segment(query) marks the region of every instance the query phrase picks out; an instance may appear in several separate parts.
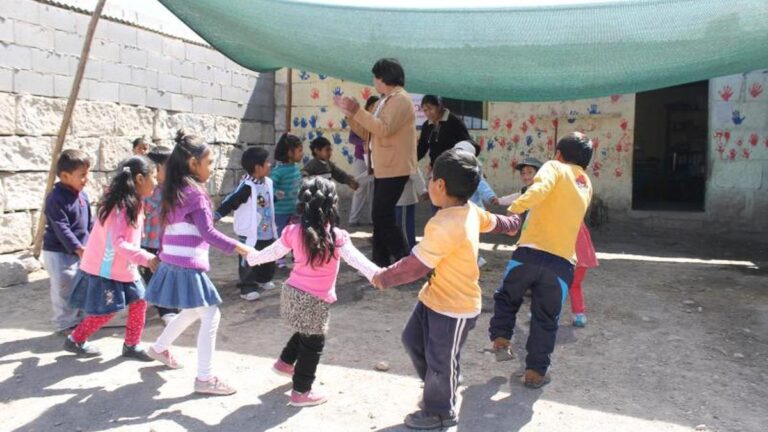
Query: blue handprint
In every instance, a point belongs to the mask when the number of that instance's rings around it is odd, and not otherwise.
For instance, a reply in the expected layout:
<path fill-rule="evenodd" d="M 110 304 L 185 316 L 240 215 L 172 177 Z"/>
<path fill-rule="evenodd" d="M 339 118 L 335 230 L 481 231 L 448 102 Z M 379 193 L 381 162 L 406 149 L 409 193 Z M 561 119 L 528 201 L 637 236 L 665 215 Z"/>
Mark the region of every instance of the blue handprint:
<path fill-rule="evenodd" d="M 307 126 L 307 121 L 303 116 L 300 121 L 300 124 L 301 128 L 306 128 Z"/>
<path fill-rule="evenodd" d="M 339 133 L 335 133 L 332 135 L 333 141 L 337 146 L 343 142 L 341 135 Z M 346 148 L 345 149 L 346 151 Z"/>
<path fill-rule="evenodd" d="M 496 145 L 494 140 L 489 138 L 487 141 L 486 145 L 486 149 L 489 153 L 491 151 L 495 148 L 495 144 Z"/>
<path fill-rule="evenodd" d="M 342 96 L 343 94 L 343 92 L 341 88 L 337 86 L 337 87 L 334 88 L 332 92 L 334 96 Z"/>
<path fill-rule="evenodd" d="M 323 132 L 321 130 L 318 130 L 316 131 L 317 137 L 323 137 Z"/>
<path fill-rule="evenodd" d="M 313 114 L 309 118 L 309 123 L 312 128 L 316 128 L 317 124 L 317 116 Z"/>
<path fill-rule="evenodd" d="M 347 156 L 349 155 L 349 151 L 347 147 L 345 146 L 343 147 L 341 152 L 343 156 Z"/>
<path fill-rule="evenodd" d="M 302 160 L 303 163 L 305 164 L 309 162 L 310 158 L 308 155 L 305 155 Z"/>
<path fill-rule="evenodd" d="M 325 80 L 328 76 L 329 75 L 322 74 L 318 74 L 319 79 L 321 80 Z"/>
<path fill-rule="evenodd" d="M 533 142 L 533 137 L 531 135 L 527 135 L 526 138 L 526 144 L 527 146 L 531 146 Z"/>
<path fill-rule="evenodd" d="M 307 72 L 303 70 L 300 70 L 298 75 L 301 80 L 307 80 L 310 78 L 310 74 Z"/>
<path fill-rule="evenodd" d="M 591 104 L 588 108 L 587 110 L 590 115 L 595 115 L 600 114 L 600 111 L 597 104 Z"/>
<path fill-rule="evenodd" d="M 311 141 L 314 140 L 315 136 L 314 132 L 310 131 L 307 135 L 307 139 Z"/>
<path fill-rule="evenodd" d="M 298 117 L 294 117 L 293 121 L 293 125 L 294 127 L 298 127 L 300 123 L 300 122 Z"/>
<path fill-rule="evenodd" d="M 348 122 L 347 124 L 346 118 L 342 118 L 340 121 L 341 130 L 342 129 L 346 129 L 348 126 Z"/>
<path fill-rule="evenodd" d="M 572 124 L 573 123 L 576 121 L 576 117 L 578 116 L 578 112 L 573 110 L 571 110 L 568 115 L 567 122 Z"/>
<path fill-rule="evenodd" d="M 320 108 L 320 112 L 324 113 L 327 112 L 327 107 L 325 106 L 321 106 Z"/>
<path fill-rule="evenodd" d="M 739 110 L 734 110 L 732 113 L 732 120 L 735 125 L 740 125 L 744 121 L 746 117 L 741 115 Z"/>
<path fill-rule="evenodd" d="M 354 160 L 352 155 L 348 155 L 346 156 L 348 163 L 351 165 L 352 164 Z"/>

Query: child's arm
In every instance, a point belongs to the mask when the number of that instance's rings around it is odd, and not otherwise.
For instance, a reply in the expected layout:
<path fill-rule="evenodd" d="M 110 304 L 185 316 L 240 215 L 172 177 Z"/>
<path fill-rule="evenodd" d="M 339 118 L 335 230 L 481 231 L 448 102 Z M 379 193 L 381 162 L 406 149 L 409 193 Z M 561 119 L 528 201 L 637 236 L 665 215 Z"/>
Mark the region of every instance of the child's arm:
<path fill-rule="evenodd" d="M 266 248 L 258 251 L 257 250 L 253 250 L 248 253 L 246 259 L 250 266 L 255 266 L 278 260 L 288 254 L 291 250 L 291 248 L 285 245 L 281 239 L 279 239 Z"/>
<path fill-rule="evenodd" d="M 435 268 L 444 257 L 452 253 L 458 243 L 450 231 L 445 229 L 434 221 L 430 220 L 425 227 L 424 236 L 421 242 L 413 248 L 410 255 L 403 258 L 394 264 L 376 274 L 372 282 L 378 288 L 383 289 L 408 283 L 415 281 L 427 275 L 431 270 Z"/>
<path fill-rule="evenodd" d="M 340 183 L 348 185 L 354 189 L 356 189 L 358 185 L 355 179 L 344 171 L 339 168 L 332 162 L 328 161 L 328 163 L 331 169 L 331 175 L 333 179 Z"/>
<path fill-rule="evenodd" d="M 228 254 L 230 254 L 236 250 L 239 254 L 243 255 L 248 253 L 249 248 L 241 243 L 234 240 L 223 234 L 213 226 L 213 217 L 208 206 L 204 204 L 202 207 L 194 211 L 190 215 L 194 225 L 195 225 L 204 241 Z"/>
<path fill-rule="evenodd" d="M 66 213 L 55 199 L 49 199 L 46 205 L 45 212 L 50 226 L 59 242 L 71 253 L 76 254 L 81 257 L 84 250 L 83 246 L 74 234 L 71 229 L 70 223 Z"/>
<path fill-rule="evenodd" d="M 552 163 L 545 163 L 537 173 L 532 184 L 523 195 L 518 198 L 512 203 L 508 209 L 509 213 L 521 214 L 534 207 L 548 196 L 557 181 L 557 173 Z"/>
<path fill-rule="evenodd" d="M 273 188 L 274 194 L 273 192 L 274 201 L 278 201 L 284 198 L 285 194 L 282 189 L 284 187 L 283 182 L 283 175 L 281 170 L 272 170 L 269 176 L 271 179 L 273 184 Z"/>
<path fill-rule="evenodd" d="M 140 229 L 130 225 L 128 220 L 127 213 L 123 210 L 113 210 L 109 216 L 113 221 L 113 233 L 111 242 L 112 246 L 116 253 L 124 256 L 130 262 L 144 267 L 148 267 L 155 271 L 159 262 L 155 255 L 132 243 L 129 238 L 132 231 Z"/>
<path fill-rule="evenodd" d="M 503 233 L 513 235 L 519 230 L 522 223 L 520 216 L 514 214 L 507 216 L 491 213 L 486 211 L 482 211 L 480 219 L 481 221 L 480 231 L 484 233 Z"/>
<path fill-rule="evenodd" d="M 249 185 L 241 182 L 241 185 L 234 191 L 225 197 L 220 206 L 216 210 L 214 214 L 214 220 L 218 221 L 223 217 L 240 207 L 241 205 L 249 200 L 251 196 L 251 189 Z"/>
<path fill-rule="evenodd" d="M 478 190 L 480 194 L 481 199 L 483 203 L 487 203 L 498 204 L 498 200 L 495 193 L 489 184 L 485 179 L 485 178 L 481 176 L 480 181 L 478 185 Z"/>
<path fill-rule="evenodd" d="M 508 206 L 512 204 L 521 194 L 519 193 L 511 193 L 513 194 L 506 195 L 499 198 L 498 199 L 500 205 Z"/>
<path fill-rule="evenodd" d="M 411 101 L 407 98 L 394 96 L 386 101 L 387 105 L 380 111 L 379 117 L 375 117 L 361 106 L 357 111 L 353 117 L 353 119 L 369 132 L 378 137 L 387 137 L 392 135 L 401 129 L 408 121 L 413 119 L 413 109 Z"/>
<path fill-rule="evenodd" d="M 354 246 L 354 245 L 349 238 L 346 242 L 340 249 L 340 256 L 346 263 L 362 273 L 370 281 L 372 281 L 375 274 L 381 270 L 378 266 L 369 260 Z"/>
<path fill-rule="evenodd" d="M 420 279 L 427 275 L 433 269 L 423 263 L 413 252 L 411 254 L 401 259 L 394 264 L 376 273 L 373 277 L 371 281 L 374 286 L 380 289 L 385 289 L 409 283 Z"/>

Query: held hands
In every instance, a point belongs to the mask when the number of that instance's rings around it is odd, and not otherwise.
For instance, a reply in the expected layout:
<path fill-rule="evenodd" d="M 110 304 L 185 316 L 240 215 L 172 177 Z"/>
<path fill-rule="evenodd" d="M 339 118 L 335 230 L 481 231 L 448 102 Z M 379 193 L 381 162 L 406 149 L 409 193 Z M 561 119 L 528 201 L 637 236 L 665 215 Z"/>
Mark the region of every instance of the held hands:
<path fill-rule="evenodd" d="M 381 279 L 381 275 L 383 271 L 383 269 L 376 272 L 371 280 L 371 284 L 376 288 L 380 290 L 386 289 L 383 286 Z"/>
<path fill-rule="evenodd" d="M 490 199 L 490 203 L 494 205 L 500 205 L 499 198 L 495 196 Z"/>
<path fill-rule="evenodd" d="M 277 200 L 281 200 L 285 198 L 285 192 L 281 190 L 279 190 L 275 192 L 275 197 Z"/>
<path fill-rule="evenodd" d="M 355 179 L 351 178 L 348 183 L 349 187 L 353 190 L 357 190 L 359 188 L 359 184 Z"/>
<path fill-rule="evenodd" d="M 338 107 L 346 117 L 353 117 L 357 112 L 360 108 L 359 104 L 355 99 L 347 97 L 336 96 L 332 99 L 334 100 L 334 105 Z"/>
<path fill-rule="evenodd" d="M 85 249 L 82 247 L 81 247 L 77 249 L 76 248 L 75 252 L 77 256 L 81 259 L 82 259 Z"/>
<path fill-rule="evenodd" d="M 256 253 L 255 249 L 242 243 L 238 242 L 235 248 L 235 251 L 240 255 L 246 259 L 250 252 Z"/>
<path fill-rule="evenodd" d="M 156 272 L 160 263 L 160 259 L 156 256 L 155 256 L 148 262 L 147 267 L 154 273 Z"/>

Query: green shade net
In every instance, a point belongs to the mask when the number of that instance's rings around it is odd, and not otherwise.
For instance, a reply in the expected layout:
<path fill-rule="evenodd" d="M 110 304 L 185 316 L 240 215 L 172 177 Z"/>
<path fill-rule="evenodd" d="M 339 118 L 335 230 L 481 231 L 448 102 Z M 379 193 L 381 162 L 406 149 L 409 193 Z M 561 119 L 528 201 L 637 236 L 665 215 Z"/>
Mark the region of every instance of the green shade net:
<path fill-rule="evenodd" d="M 159 0 L 215 48 L 238 63 L 255 71 L 268 71 L 283 67 L 297 68 L 361 83 L 371 83 L 371 66 L 380 57 L 396 57 L 406 70 L 406 88 L 411 91 L 471 100 L 532 101 L 577 99 L 648 90 L 768 67 L 768 0 L 634 0 L 573 3 L 556 5 L 544 0 L 538 5 L 498 2 L 506 6 L 429 9 L 385 7 L 387 2 L 368 2 L 366 6 L 334 5 L 293 1 L 259 0 Z"/>

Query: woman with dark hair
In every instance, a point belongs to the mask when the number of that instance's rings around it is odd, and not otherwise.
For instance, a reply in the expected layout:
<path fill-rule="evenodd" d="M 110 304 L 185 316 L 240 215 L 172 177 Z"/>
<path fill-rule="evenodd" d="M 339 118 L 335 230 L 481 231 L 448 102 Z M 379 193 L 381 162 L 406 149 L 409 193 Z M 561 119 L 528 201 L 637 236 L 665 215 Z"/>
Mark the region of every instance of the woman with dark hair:
<path fill-rule="evenodd" d="M 373 261 L 380 266 L 389 266 L 391 257 L 397 260 L 409 254 L 405 237 L 395 220 L 395 206 L 401 195 L 409 176 L 416 171 L 416 140 L 415 117 L 410 95 L 403 89 L 405 78 L 403 68 L 396 59 L 379 59 L 372 68 L 374 88 L 382 95 L 371 114 L 361 107 L 355 99 L 336 97 L 334 102 L 348 118 L 351 128 L 360 136 L 370 135 L 369 167 L 374 177 L 374 184 L 372 217 L 373 221 Z"/>
<path fill-rule="evenodd" d="M 433 95 L 426 95 L 422 98 L 421 105 L 422 109 L 427 119 L 422 126 L 418 142 L 417 155 L 419 161 L 428 153 L 430 158 L 430 168 L 438 156 L 445 151 L 453 148 L 456 143 L 470 139 L 470 135 L 463 121 L 453 114 L 444 106 L 440 97 Z"/>

